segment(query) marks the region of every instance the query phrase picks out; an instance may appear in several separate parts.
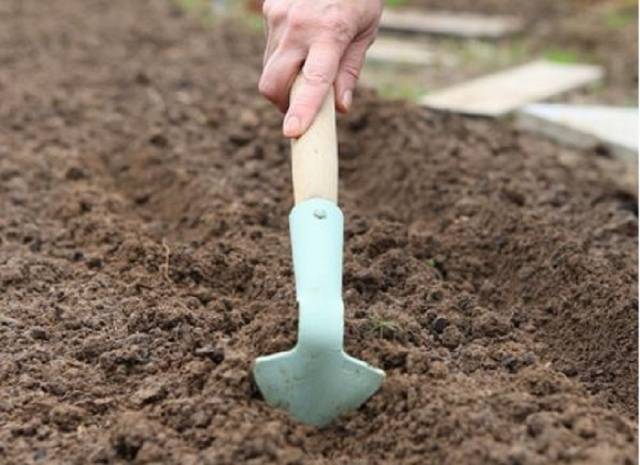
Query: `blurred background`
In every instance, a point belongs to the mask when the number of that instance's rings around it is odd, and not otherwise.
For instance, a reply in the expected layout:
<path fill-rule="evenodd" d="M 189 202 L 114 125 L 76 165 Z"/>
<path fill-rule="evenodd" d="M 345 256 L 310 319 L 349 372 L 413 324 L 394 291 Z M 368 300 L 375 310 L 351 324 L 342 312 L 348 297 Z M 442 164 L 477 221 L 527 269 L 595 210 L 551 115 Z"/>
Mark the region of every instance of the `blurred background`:
<path fill-rule="evenodd" d="M 478 15 L 478 21 L 497 18 L 520 23 L 511 33 L 490 37 L 465 37 L 463 31 L 455 32 L 404 30 L 381 28 L 380 39 L 385 43 L 392 41 L 398 50 L 405 48 L 421 49 L 409 58 L 391 59 L 388 53 L 373 51 L 363 77 L 365 83 L 376 88 L 384 96 L 414 100 L 429 92 L 485 74 L 540 58 L 559 63 L 587 63 L 601 65 L 605 71 L 604 79 L 596 84 L 567 96 L 564 100 L 604 104 L 637 105 L 638 59 L 638 3 L 632 0 L 384 0 L 389 11 L 430 14 L 451 13 L 452 18 L 468 15 Z M 242 2 L 227 0 L 212 0 L 214 12 L 259 14 L 261 0 L 249 0 Z M 206 8 L 207 0 L 179 0 L 189 9 Z M 248 19 L 257 27 L 261 27 L 260 18 Z"/>

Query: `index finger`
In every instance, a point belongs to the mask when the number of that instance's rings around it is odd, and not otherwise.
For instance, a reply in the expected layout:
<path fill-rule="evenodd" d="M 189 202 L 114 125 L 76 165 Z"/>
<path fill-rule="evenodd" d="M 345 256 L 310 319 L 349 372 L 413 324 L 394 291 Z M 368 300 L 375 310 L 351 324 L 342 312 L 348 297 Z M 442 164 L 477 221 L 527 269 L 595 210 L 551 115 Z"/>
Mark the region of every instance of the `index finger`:
<path fill-rule="evenodd" d="M 289 107 L 285 117 L 283 131 L 285 136 L 291 138 L 297 138 L 303 135 L 310 126 L 318 113 L 329 90 L 334 83 L 343 53 L 345 48 L 329 43 L 317 43 L 311 47 L 302 70 L 302 82 L 291 97 Z"/>

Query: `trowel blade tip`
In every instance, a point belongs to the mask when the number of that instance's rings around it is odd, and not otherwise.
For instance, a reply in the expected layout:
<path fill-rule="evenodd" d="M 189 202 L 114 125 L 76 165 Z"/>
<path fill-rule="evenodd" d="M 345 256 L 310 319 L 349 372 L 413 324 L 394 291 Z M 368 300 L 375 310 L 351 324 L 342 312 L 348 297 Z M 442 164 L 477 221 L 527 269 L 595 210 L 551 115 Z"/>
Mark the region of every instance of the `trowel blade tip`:
<path fill-rule="evenodd" d="M 254 365 L 254 378 L 267 403 L 273 406 L 285 409 L 295 418 L 303 423 L 320 427 L 325 426 L 342 414 L 358 408 L 370 398 L 381 386 L 385 377 L 384 371 L 371 366 L 342 352 L 311 355 L 294 350 L 257 358 Z"/>

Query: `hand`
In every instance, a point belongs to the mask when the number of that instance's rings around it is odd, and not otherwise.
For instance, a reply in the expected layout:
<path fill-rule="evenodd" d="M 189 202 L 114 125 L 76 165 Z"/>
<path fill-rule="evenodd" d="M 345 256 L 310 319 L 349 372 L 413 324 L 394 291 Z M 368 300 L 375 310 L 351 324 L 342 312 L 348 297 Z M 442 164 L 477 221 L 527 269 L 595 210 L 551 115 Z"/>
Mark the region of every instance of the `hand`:
<path fill-rule="evenodd" d="M 336 109 L 345 113 L 350 107 L 358 78 L 365 59 L 365 53 L 375 37 L 382 9 L 382 0 L 264 0 L 263 11 L 267 23 L 268 33 L 263 72 L 259 84 L 260 92 L 285 113 L 283 132 L 286 137 L 296 138 L 304 134 L 313 121 L 332 85 L 335 87 Z M 289 102 L 290 89 L 302 67 L 303 82 L 293 101 Z"/>

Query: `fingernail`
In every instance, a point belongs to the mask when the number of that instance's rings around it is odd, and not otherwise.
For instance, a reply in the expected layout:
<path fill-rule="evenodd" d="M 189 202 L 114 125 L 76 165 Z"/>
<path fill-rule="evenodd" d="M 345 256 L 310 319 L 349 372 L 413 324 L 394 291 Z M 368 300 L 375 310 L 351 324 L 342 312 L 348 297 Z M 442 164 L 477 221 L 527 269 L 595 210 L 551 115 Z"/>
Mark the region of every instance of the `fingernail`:
<path fill-rule="evenodd" d="M 297 137 L 299 134 L 301 125 L 300 120 L 296 115 L 289 115 L 285 120 L 283 129 L 285 137 Z"/>
<path fill-rule="evenodd" d="M 352 90 L 348 90 L 343 93 L 343 97 L 342 101 L 344 108 L 348 110 L 351 106 L 353 98 L 353 94 Z"/>

